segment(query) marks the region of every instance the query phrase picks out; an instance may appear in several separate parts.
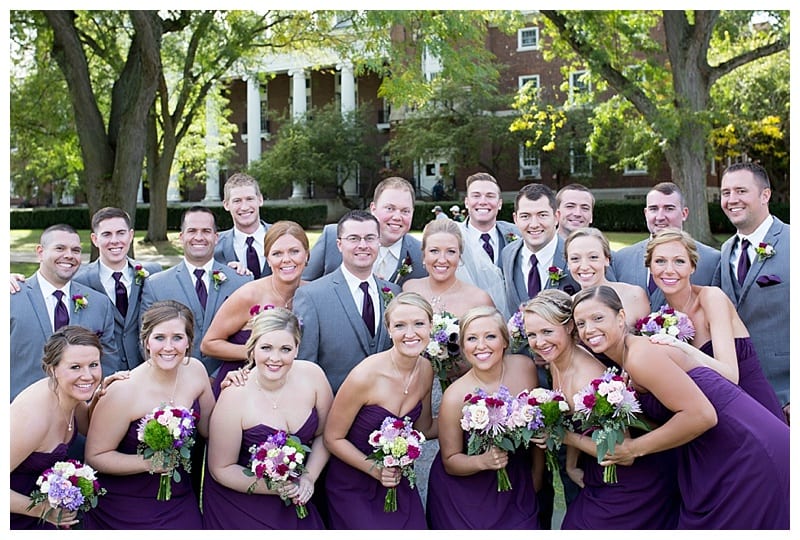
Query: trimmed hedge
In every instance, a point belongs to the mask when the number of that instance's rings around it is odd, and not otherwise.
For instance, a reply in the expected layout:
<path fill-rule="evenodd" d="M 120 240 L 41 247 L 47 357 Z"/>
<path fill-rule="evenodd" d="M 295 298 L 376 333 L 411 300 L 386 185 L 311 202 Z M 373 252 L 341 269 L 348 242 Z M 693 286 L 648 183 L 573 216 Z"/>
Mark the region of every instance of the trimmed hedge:
<path fill-rule="evenodd" d="M 77 229 L 91 229 L 91 216 L 87 207 L 64 207 L 58 208 L 12 209 L 10 213 L 10 229 L 42 229 L 58 223 L 66 223 Z M 272 223 L 281 220 L 293 220 L 305 228 L 310 228 L 324 224 L 327 217 L 327 205 L 323 203 L 317 204 L 302 204 L 270 205 L 262 207 L 262 216 Z M 180 230 L 180 222 L 182 214 L 190 206 L 169 206 L 167 210 L 167 230 Z M 231 215 L 221 206 L 211 206 L 208 208 L 215 213 L 218 230 L 226 230 L 233 226 Z M 141 206 L 137 208 L 135 219 L 135 227 L 140 230 L 146 230 L 149 217 L 149 207 Z"/>
<path fill-rule="evenodd" d="M 595 205 L 593 213 L 593 226 L 603 231 L 614 232 L 625 232 L 646 231 L 643 210 L 645 204 L 641 201 L 608 201 L 598 200 Z M 432 208 L 439 204 L 449 217 L 448 209 L 455 204 L 464 209 L 464 200 L 459 201 L 417 202 L 412 223 L 412 229 L 421 230 L 433 217 Z M 718 203 L 709 203 L 709 217 L 711 229 L 713 234 L 734 233 L 735 229 L 725 215 Z M 790 222 L 789 204 L 784 203 L 770 203 L 770 212 L 786 223 Z M 513 222 L 513 201 L 504 200 L 497 219 Z"/>

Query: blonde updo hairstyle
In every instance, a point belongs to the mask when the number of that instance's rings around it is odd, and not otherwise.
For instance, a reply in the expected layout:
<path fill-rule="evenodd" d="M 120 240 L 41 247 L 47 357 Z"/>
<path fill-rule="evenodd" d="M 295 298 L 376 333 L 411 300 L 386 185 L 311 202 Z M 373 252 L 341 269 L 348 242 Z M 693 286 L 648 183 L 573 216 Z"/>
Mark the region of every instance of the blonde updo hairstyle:
<path fill-rule="evenodd" d="M 296 315 L 289 310 L 281 307 L 274 307 L 262 311 L 251 318 L 251 333 L 245 345 L 246 349 L 247 359 L 251 366 L 254 361 L 254 351 L 258 340 L 265 334 L 276 331 L 287 331 L 292 335 L 296 346 L 300 343 L 302 332 L 300 323 Z"/>
<path fill-rule="evenodd" d="M 572 309 L 573 301 L 571 296 L 565 292 L 558 289 L 545 289 L 525 304 L 523 308 L 523 313 L 526 314 L 538 315 L 550 323 L 563 326 L 572 321 Z M 570 333 L 571 337 L 576 338 L 578 334 L 574 325 Z"/>
<path fill-rule="evenodd" d="M 433 314 L 433 310 L 429 302 L 422 296 L 415 292 L 401 292 L 390 301 L 385 310 L 384 315 L 384 323 L 388 330 L 390 320 L 393 312 L 401 305 L 407 305 L 419 308 L 424 311 L 429 322 L 432 322 Z"/>

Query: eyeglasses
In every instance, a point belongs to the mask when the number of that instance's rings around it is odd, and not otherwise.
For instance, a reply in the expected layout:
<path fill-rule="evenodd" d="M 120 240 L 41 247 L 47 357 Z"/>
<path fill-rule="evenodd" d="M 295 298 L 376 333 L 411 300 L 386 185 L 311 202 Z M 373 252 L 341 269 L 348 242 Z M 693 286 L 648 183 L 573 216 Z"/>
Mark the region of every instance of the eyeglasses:
<path fill-rule="evenodd" d="M 362 240 L 369 244 L 374 244 L 378 242 L 380 236 L 373 234 L 369 234 L 365 236 L 359 236 L 354 234 L 343 237 L 339 237 L 339 239 L 353 245 L 359 245 Z"/>

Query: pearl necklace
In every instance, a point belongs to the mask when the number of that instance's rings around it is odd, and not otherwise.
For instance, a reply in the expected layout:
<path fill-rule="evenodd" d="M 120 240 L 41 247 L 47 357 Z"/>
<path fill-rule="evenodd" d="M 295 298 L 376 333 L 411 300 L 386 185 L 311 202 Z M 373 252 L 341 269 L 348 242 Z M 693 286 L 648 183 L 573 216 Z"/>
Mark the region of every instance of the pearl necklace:
<path fill-rule="evenodd" d="M 414 366 L 407 378 L 405 382 L 405 386 L 403 390 L 403 395 L 408 395 L 409 388 L 412 381 L 417 370 L 419 362 L 419 356 L 415 361 Z M 390 349 L 389 354 L 392 365 L 397 376 L 402 380 L 403 378 L 400 373 L 394 358 L 393 351 L 395 349 Z"/>

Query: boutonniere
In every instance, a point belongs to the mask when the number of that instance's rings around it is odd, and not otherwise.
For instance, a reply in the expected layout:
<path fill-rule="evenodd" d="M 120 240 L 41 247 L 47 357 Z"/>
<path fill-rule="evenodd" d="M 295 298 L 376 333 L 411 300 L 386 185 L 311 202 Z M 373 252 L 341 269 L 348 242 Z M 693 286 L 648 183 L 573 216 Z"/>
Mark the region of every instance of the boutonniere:
<path fill-rule="evenodd" d="M 510 232 L 505 234 L 504 238 L 505 238 L 506 243 L 510 243 L 514 242 L 519 239 L 519 236 L 512 232 Z"/>
<path fill-rule="evenodd" d="M 218 290 L 221 284 L 222 284 L 227 280 L 227 276 L 222 271 L 218 270 L 213 270 L 211 275 L 213 283 L 215 290 Z"/>
<path fill-rule="evenodd" d="M 409 253 L 407 253 L 404 259 L 402 264 L 398 270 L 394 281 L 397 285 L 399 279 L 411 273 L 413 270 L 412 260 Z"/>
<path fill-rule="evenodd" d="M 775 255 L 775 249 L 769 243 L 761 242 L 755 249 L 759 261 L 763 261 Z"/>
<path fill-rule="evenodd" d="M 141 285 L 144 280 L 150 276 L 150 273 L 140 264 L 135 264 L 134 269 L 135 285 Z"/>
<path fill-rule="evenodd" d="M 88 300 L 86 296 L 78 294 L 74 294 L 71 298 L 75 305 L 74 310 L 75 314 L 79 311 L 88 307 Z"/>
<path fill-rule="evenodd" d="M 258 314 L 263 310 L 265 311 L 268 310 L 273 309 L 276 307 L 275 306 L 271 304 L 267 304 L 263 306 L 263 307 L 257 304 L 251 307 L 249 312 L 251 317 L 252 317 Z"/>
<path fill-rule="evenodd" d="M 566 277 L 566 273 L 560 268 L 556 266 L 550 266 L 548 269 L 549 280 L 553 283 L 557 283 L 565 277 Z"/>
<path fill-rule="evenodd" d="M 383 286 L 380 291 L 384 307 L 385 308 L 394 297 L 395 295 L 389 287 Z"/>

